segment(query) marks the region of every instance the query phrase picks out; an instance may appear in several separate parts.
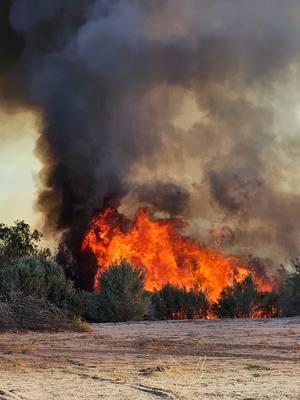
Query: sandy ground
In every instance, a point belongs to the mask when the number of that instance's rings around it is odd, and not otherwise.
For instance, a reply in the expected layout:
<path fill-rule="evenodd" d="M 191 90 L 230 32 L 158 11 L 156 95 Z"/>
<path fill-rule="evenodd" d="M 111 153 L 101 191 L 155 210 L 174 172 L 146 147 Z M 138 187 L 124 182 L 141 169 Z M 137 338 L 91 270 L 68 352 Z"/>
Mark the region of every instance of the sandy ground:
<path fill-rule="evenodd" d="M 29 400 L 62 399 L 66 400 L 97 399 L 143 400 L 158 399 L 242 399 L 246 400 L 269 399 L 300 399 L 300 319 L 285 319 L 281 320 L 245 320 L 174 322 L 150 322 L 123 324 L 105 324 L 93 325 L 90 333 L 60 333 L 54 334 L 40 333 L 0 334 L 0 400 L 24 399 Z"/>

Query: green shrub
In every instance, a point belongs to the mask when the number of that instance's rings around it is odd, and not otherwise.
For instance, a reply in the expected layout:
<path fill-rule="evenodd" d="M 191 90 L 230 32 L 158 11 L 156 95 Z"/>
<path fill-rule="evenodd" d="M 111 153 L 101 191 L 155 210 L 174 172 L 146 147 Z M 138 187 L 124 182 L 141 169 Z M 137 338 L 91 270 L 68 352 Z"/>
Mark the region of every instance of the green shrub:
<path fill-rule="evenodd" d="M 30 296 L 39 299 L 43 299 L 60 308 L 66 310 L 71 314 L 79 314 L 81 309 L 81 298 L 79 292 L 75 289 L 71 280 L 66 279 L 64 272 L 61 266 L 54 262 L 43 258 L 33 257 L 25 257 L 15 260 L 5 267 L 0 270 L 0 294 L 8 300 L 16 294 L 21 294 L 24 296 Z"/>
<path fill-rule="evenodd" d="M 154 316 L 159 319 L 183 319 L 206 318 L 209 308 L 209 303 L 204 292 L 200 291 L 190 290 L 188 291 L 184 289 L 175 287 L 169 284 L 167 284 L 159 291 L 152 295 L 152 302 L 154 310 Z"/>
<path fill-rule="evenodd" d="M 100 301 L 101 299 L 99 293 L 92 293 L 84 290 L 83 295 L 83 318 L 88 321 L 91 322 L 97 323 L 101 322 L 101 315 L 100 308 L 101 306 Z"/>
<path fill-rule="evenodd" d="M 96 297 L 97 305 L 93 304 L 99 312 L 99 320 L 105 322 L 118 322 L 134 320 L 142 320 L 148 312 L 149 306 L 149 297 L 144 289 L 144 275 L 142 271 L 132 266 L 126 261 L 122 261 L 119 265 L 112 265 L 109 269 L 102 273 L 99 279 L 100 288 L 100 292 Z"/>
<path fill-rule="evenodd" d="M 253 313 L 256 309 L 258 305 L 258 293 L 256 285 L 251 275 L 249 275 L 241 282 L 237 282 L 231 287 L 227 287 L 223 290 L 217 303 L 213 305 L 212 309 L 215 314 L 216 315 L 221 318 L 246 318 L 251 317 Z"/>
<path fill-rule="evenodd" d="M 154 309 L 154 314 L 156 318 L 161 319 L 174 319 L 175 317 L 176 311 L 178 311 L 177 288 L 167 283 L 161 290 L 157 292 L 152 295 L 152 302 Z"/>
<path fill-rule="evenodd" d="M 300 316 L 300 260 L 296 259 L 298 260 L 293 261 L 293 266 L 294 272 L 290 273 L 285 281 L 281 286 L 279 293 L 279 302 L 280 314 L 285 317 Z"/>

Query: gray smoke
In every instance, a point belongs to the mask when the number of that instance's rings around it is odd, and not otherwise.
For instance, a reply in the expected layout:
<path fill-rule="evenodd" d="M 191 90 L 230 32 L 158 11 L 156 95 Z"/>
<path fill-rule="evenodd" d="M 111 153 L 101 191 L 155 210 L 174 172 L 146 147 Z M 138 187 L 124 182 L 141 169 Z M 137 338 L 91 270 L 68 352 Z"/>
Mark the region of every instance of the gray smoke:
<path fill-rule="evenodd" d="M 278 109 L 284 110 L 280 103 L 279 92 L 287 109 L 285 84 L 298 75 L 300 48 L 299 0 L 259 0 L 119 0 L 15 0 L 5 2 L 6 16 L 1 42 L 5 50 L 0 69 L 1 102 L 36 108 L 42 117 L 43 127 L 37 146 L 37 152 L 44 165 L 40 175 L 41 188 L 37 201 L 38 209 L 43 213 L 48 230 L 55 232 L 64 230 L 70 247 L 77 248 L 84 230 L 94 212 L 112 199 L 118 203 L 130 192 L 138 192 L 138 201 L 150 203 L 162 211 L 182 215 L 192 221 L 194 232 L 206 241 L 205 231 L 210 232 L 210 225 L 227 226 L 231 236 L 230 246 L 235 252 L 252 251 L 260 255 L 276 259 L 297 256 L 299 238 L 300 194 L 293 185 L 300 148 L 296 134 L 287 122 L 286 126 L 277 117 Z M 184 98 L 191 98 L 199 115 L 192 124 L 175 122 L 184 107 Z M 194 112 L 186 110 L 185 120 L 189 120 Z"/>

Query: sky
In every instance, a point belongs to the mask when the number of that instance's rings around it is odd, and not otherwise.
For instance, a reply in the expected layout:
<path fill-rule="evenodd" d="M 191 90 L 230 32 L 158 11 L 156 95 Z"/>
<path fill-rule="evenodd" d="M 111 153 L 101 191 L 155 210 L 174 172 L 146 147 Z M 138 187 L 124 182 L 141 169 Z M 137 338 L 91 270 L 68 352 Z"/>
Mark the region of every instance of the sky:
<path fill-rule="evenodd" d="M 41 164 L 34 155 L 34 149 L 37 136 L 37 121 L 32 112 L 26 111 L 12 112 L 2 109 L 0 113 L 0 204 L 1 218 L 0 222 L 10 224 L 17 220 L 23 220 L 32 225 L 37 226 L 39 217 L 34 211 L 34 201 L 36 189 L 37 177 Z"/>

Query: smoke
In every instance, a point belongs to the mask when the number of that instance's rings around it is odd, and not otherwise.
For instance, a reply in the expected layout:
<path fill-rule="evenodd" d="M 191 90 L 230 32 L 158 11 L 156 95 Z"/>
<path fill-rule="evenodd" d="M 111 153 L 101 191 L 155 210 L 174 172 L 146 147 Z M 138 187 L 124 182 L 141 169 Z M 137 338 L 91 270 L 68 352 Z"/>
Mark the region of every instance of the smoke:
<path fill-rule="evenodd" d="M 237 252 L 254 252 L 260 256 L 278 258 L 297 256 L 299 238 L 300 194 L 295 186 L 300 145 L 297 136 L 298 124 L 291 108 L 298 105 L 292 94 L 296 89 L 300 49 L 299 1 L 263 0 L 243 1 L 225 0 L 53 0 L 2 0 L 0 29 L 1 46 L 0 73 L 1 104 L 35 108 L 41 116 L 43 123 L 36 151 L 43 164 L 36 208 L 44 214 L 45 226 L 48 232 L 65 232 L 66 241 L 71 248 L 76 250 L 94 210 L 101 209 L 110 198 L 120 203 L 130 193 L 136 193 L 137 202 L 146 202 L 165 212 L 182 215 L 191 221 L 191 230 L 207 242 L 212 225 L 215 232 L 223 226 L 231 233 L 230 250 Z"/>

